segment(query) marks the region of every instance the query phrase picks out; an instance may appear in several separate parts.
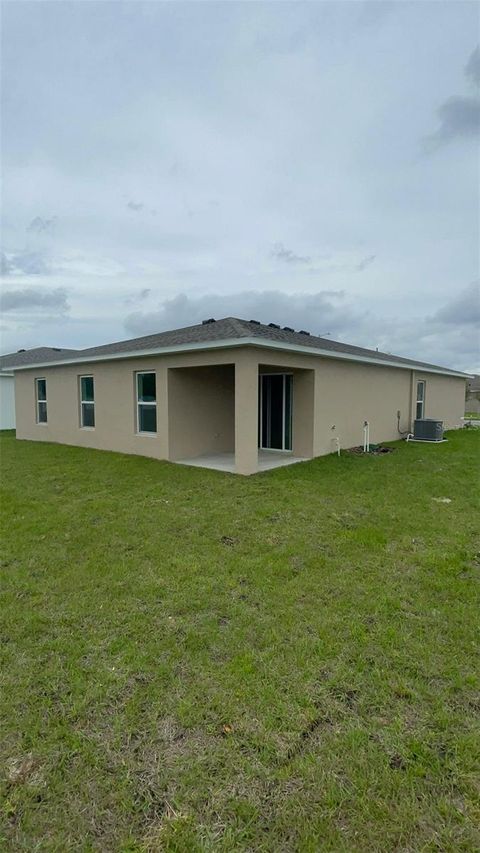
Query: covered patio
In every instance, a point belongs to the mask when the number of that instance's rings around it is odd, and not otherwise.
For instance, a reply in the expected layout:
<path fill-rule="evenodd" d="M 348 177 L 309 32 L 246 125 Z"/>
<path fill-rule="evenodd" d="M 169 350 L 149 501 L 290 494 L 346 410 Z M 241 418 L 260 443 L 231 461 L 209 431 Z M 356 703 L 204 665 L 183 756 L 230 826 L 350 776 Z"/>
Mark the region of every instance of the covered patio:
<path fill-rule="evenodd" d="M 313 456 L 313 371 L 276 363 L 261 364 L 254 353 L 237 353 L 233 363 L 208 364 L 201 366 L 176 367 L 168 369 L 168 397 L 169 459 L 180 464 L 243 474 L 250 474 L 300 462 Z"/>

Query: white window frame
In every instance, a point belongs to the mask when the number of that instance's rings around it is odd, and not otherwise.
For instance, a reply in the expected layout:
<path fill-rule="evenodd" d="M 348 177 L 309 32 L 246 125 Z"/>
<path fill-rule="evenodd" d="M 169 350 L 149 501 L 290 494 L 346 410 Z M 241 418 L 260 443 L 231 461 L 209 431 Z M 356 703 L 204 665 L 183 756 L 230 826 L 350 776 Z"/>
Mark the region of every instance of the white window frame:
<path fill-rule="evenodd" d="M 80 414 L 80 428 L 87 430 L 94 430 L 96 425 L 96 417 L 95 394 L 95 380 L 94 375 L 91 374 L 79 375 L 79 392 Z M 82 380 L 88 378 L 92 379 L 93 383 L 93 400 L 84 400 L 82 397 Z M 84 420 L 83 413 L 83 408 L 84 404 L 93 405 L 94 426 L 85 425 L 83 421 Z"/>
<path fill-rule="evenodd" d="M 149 437 L 153 437 L 157 436 L 158 424 L 157 399 L 157 393 L 156 370 L 142 370 L 135 372 L 135 387 L 136 409 L 136 431 L 137 435 Z M 139 376 L 148 375 L 152 373 L 155 377 L 155 394 L 156 396 L 155 401 L 140 401 L 138 393 L 139 387 Z M 156 416 L 156 425 L 157 427 L 155 431 L 144 431 L 140 430 L 140 406 L 147 406 L 154 407 Z"/>
<path fill-rule="evenodd" d="M 36 424 L 40 426 L 48 426 L 48 418 L 47 381 L 45 377 L 35 377 L 35 390 L 36 412 Z M 39 400 L 38 384 L 39 382 L 45 382 L 45 399 Z M 40 420 L 39 414 L 40 408 L 39 403 L 45 404 L 46 414 L 46 420 Z"/>
<path fill-rule="evenodd" d="M 416 380 L 416 392 L 415 415 L 415 419 L 423 419 L 425 416 L 425 404 L 426 384 L 426 380 Z M 421 398 L 419 395 L 419 387 L 421 384 L 423 387 L 423 392 Z M 421 416 L 418 415 L 418 406 L 421 405 Z"/>

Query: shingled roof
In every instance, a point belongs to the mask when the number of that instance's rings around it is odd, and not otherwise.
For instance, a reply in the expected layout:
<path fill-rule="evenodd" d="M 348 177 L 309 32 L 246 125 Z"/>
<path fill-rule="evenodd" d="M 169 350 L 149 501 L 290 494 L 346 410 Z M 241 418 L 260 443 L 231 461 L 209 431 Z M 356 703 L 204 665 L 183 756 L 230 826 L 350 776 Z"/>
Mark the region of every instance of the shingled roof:
<path fill-rule="evenodd" d="M 115 358 L 154 353 L 158 351 L 178 351 L 182 349 L 206 349 L 226 345 L 240 344 L 244 341 L 250 345 L 268 346 L 281 350 L 312 350 L 322 355 L 347 359 L 382 363 L 386 365 L 419 368 L 458 376 L 467 375 L 451 369 L 394 355 L 334 341 L 328 338 L 312 335 L 305 331 L 295 331 L 288 327 L 281 328 L 275 324 L 266 325 L 254 320 L 246 320 L 230 317 L 217 320 L 209 320 L 204 323 L 173 330 L 76 351 L 63 350 L 57 354 L 56 362 L 63 363 L 106 359 L 110 356 Z M 23 367 L 24 361 L 17 361 L 16 366 Z"/>
<path fill-rule="evenodd" d="M 14 353 L 5 354 L 0 356 L 0 370 L 5 371 L 10 367 L 14 365 L 16 366 L 43 363 L 53 360 L 53 361 L 76 354 L 79 351 L 72 349 L 53 347 L 38 347 L 30 349 L 21 349 Z"/>

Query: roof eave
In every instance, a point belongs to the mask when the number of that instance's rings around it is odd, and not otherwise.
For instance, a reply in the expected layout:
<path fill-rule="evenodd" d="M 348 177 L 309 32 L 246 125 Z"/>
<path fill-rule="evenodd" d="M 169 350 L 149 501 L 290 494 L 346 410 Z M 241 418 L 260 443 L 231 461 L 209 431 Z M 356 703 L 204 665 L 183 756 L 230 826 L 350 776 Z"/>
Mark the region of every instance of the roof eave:
<path fill-rule="evenodd" d="M 327 358 L 401 369 L 406 369 L 467 379 L 472 378 L 470 374 L 434 366 L 427 367 L 422 364 L 383 360 L 372 357 L 330 350 L 253 337 L 235 339 L 225 339 L 216 341 L 177 345 L 144 350 L 110 353 L 104 355 L 90 356 L 84 355 L 80 357 L 68 359 L 62 359 L 40 363 L 10 366 L 8 370 L 17 371 L 90 363 L 165 355 L 249 346 L 303 354 L 320 356 Z"/>

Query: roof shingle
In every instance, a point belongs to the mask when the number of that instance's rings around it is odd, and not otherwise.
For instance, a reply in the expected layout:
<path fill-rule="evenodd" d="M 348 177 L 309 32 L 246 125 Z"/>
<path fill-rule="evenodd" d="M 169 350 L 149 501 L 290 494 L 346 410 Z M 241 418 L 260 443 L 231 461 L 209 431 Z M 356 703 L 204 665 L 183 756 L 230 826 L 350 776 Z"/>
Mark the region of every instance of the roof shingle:
<path fill-rule="evenodd" d="M 65 360 L 86 361 L 90 358 L 104 357 L 140 352 L 154 351 L 165 348 L 187 346 L 193 344 L 213 344 L 222 341 L 239 341 L 246 339 L 277 343 L 280 349 L 282 344 L 341 354 L 346 357 L 371 359 L 375 361 L 408 366 L 434 369 L 444 373 L 458 375 L 459 371 L 436 365 L 343 343 L 303 332 L 293 331 L 289 328 L 281 328 L 273 324 L 267 325 L 255 321 L 229 317 L 218 320 L 158 333 L 80 350 L 54 350 L 49 347 L 1 357 L 10 360 L 9 365 L 22 365 L 27 363 L 27 355 L 42 351 L 50 353 L 43 361 Z M 39 363 L 43 359 L 35 357 L 34 362 Z M 14 361 L 12 355 L 23 357 Z M 5 365 L 0 360 L 0 367 Z"/>
<path fill-rule="evenodd" d="M 20 350 L 14 353 L 5 354 L 0 356 L 0 370 L 4 370 L 14 365 L 17 366 L 30 364 L 43 363 L 52 360 L 57 360 L 62 357 L 76 354 L 78 350 L 64 348 L 50 347 L 39 347 L 26 350 Z"/>

